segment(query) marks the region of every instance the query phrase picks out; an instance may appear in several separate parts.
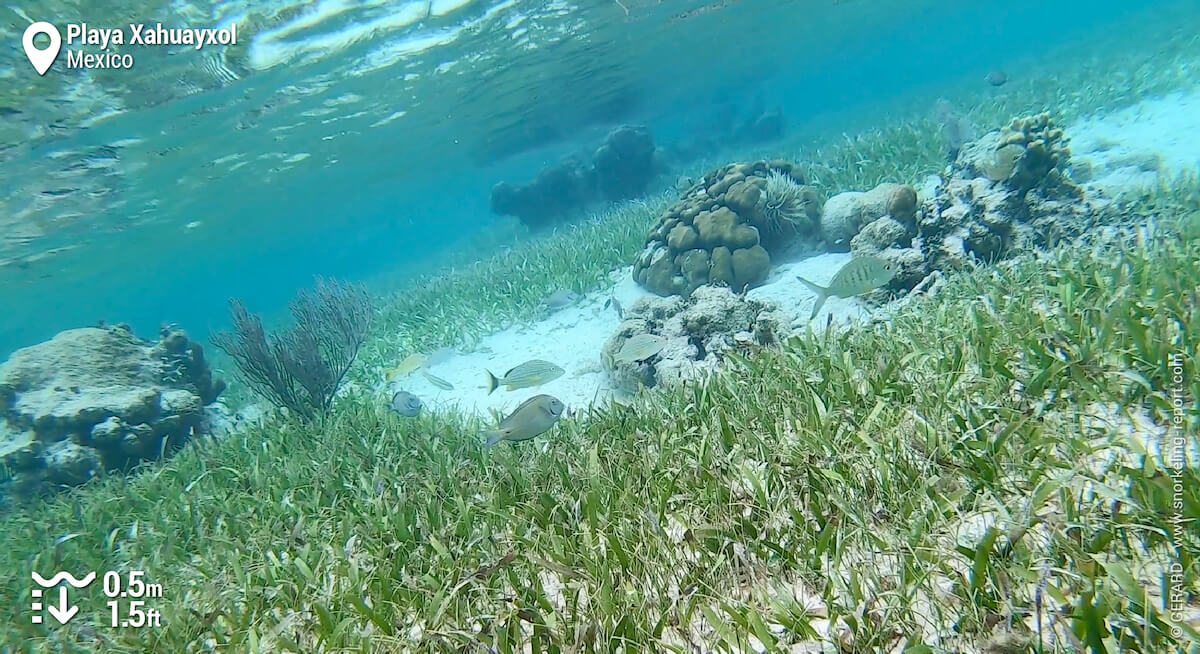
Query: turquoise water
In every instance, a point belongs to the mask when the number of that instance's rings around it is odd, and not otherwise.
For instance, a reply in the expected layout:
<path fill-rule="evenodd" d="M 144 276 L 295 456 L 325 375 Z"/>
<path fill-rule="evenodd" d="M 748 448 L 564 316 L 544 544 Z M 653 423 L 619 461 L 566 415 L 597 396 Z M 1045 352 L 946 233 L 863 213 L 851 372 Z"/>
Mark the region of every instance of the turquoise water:
<path fill-rule="evenodd" d="M 406 652 L 781 651 L 1156 651 L 1200 640 L 1199 545 L 1184 516 L 1200 512 L 1195 362 L 1200 295 L 1200 15 L 1195 0 L 1146 2 L 746 0 L 116 0 L 99 9 L 20 1 L 0 8 L 6 47 L 0 49 L 0 570 L 0 594 L 10 597 L 0 651 Z M 131 70 L 76 70 L 71 57 L 101 48 L 70 43 L 44 76 L 27 62 L 22 36 L 34 21 L 104 28 L 159 21 L 170 27 L 238 29 L 236 45 L 113 48 L 137 61 Z M 84 611 L 69 626 L 54 603 L 57 570 L 104 580 L 70 596 Z M 166 622 L 139 630 L 104 607 L 144 605 Z M 157 588 L 139 598 L 107 587 L 142 575 Z"/>
<path fill-rule="evenodd" d="M 394 279 L 436 267 L 465 237 L 498 221 L 488 208 L 489 188 L 499 180 L 524 181 L 565 154 L 594 147 L 615 124 L 645 124 L 660 145 L 686 138 L 727 109 L 745 113 L 753 103 L 783 110 L 792 137 L 875 117 L 879 107 L 900 99 L 929 102 L 947 84 L 978 84 L 992 68 L 1017 76 L 1037 70 L 1039 54 L 1072 42 L 1084 60 L 1091 42 L 1186 10 L 1186 3 L 1064 2 L 816 2 L 748 0 L 713 3 L 591 0 L 582 2 L 407 2 L 334 11 L 331 4 L 248 10 L 242 3 L 133 8 L 129 15 L 196 27 L 240 22 L 246 47 L 139 55 L 134 70 L 91 75 L 57 65 L 38 80 L 16 46 L 23 21 L 9 9 L 2 75 L 14 83 L 1 104 L 21 112 L 4 115 L 1 192 L 0 357 L 68 328 L 105 321 L 130 323 L 142 334 L 169 320 L 200 336 L 227 322 L 226 298 L 243 297 L 256 311 L 275 312 L 314 275 Z M 56 175 L 63 164 L 117 143 L 119 156 L 81 178 Z M 31 19 L 122 23 L 104 16 L 46 15 L 40 4 L 21 7 Z M 32 200 L 41 190 L 81 189 L 52 201 Z"/>

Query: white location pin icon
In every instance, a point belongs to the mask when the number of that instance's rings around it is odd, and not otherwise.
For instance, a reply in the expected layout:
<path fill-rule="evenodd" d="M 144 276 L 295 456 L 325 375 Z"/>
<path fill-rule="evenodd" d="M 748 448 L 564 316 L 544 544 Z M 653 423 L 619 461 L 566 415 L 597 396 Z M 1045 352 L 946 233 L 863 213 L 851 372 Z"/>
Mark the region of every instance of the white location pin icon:
<path fill-rule="evenodd" d="M 29 26 L 24 33 L 22 41 L 25 53 L 39 75 L 44 75 L 49 69 L 56 59 L 61 47 L 61 35 L 55 26 L 48 22 L 40 21 Z M 50 40 L 49 48 L 39 49 L 35 47 L 34 40 L 38 34 L 46 34 Z"/>

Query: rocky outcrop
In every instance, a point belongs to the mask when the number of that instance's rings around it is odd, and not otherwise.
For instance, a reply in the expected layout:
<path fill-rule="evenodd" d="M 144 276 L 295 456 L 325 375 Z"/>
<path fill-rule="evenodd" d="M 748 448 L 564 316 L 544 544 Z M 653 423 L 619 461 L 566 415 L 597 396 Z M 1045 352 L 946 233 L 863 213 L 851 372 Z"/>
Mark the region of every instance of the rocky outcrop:
<path fill-rule="evenodd" d="M 1056 127 L 1047 113 L 1014 120 L 1010 125 L 965 146 L 946 175 L 929 181 L 918 227 L 927 264 L 930 269 L 948 269 L 963 266 L 972 261 L 990 261 L 1006 257 L 1019 250 L 1053 245 L 1059 241 L 1081 235 L 1101 220 L 1106 202 L 1085 196 L 1084 190 L 1064 174 L 1070 155 L 1063 132 Z"/>
<path fill-rule="evenodd" d="M 870 191 L 864 192 L 851 191 L 838 194 L 826 200 L 821 220 L 822 233 L 830 251 L 850 251 L 851 240 L 867 225 L 881 218 L 888 217 L 894 222 L 910 227 L 915 227 L 915 212 L 917 208 L 917 193 L 911 186 L 891 183 L 882 183 Z"/>
<path fill-rule="evenodd" d="M 913 244 L 917 233 L 917 214 L 918 194 L 911 186 L 884 182 L 868 192 L 847 192 L 834 196 L 826 203 L 823 226 L 830 249 L 844 251 L 848 249 L 854 256 L 875 255 L 894 264 L 895 275 L 888 285 L 893 288 L 910 289 L 928 274 L 924 264 L 924 254 Z"/>
<path fill-rule="evenodd" d="M 718 104 L 686 121 L 683 127 L 687 136 L 680 140 L 661 147 L 658 155 L 672 164 L 681 166 L 720 152 L 726 152 L 745 148 L 741 146 L 771 142 L 779 139 L 787 132 L 787 120 L 781 108 L 768 108 L 760 97 L 747 106 L 740 107 L 730 103 L 731 96 L 723 96 Z"/>
<path fill-rule="evenodd" d="M 805 185 L 803 177 L 790 163 L 784 161 L 758 162 L 729 164 L 707 174 L 683 193 L 681 198 L 663 213 L 649 233 L 646 246 L 634 263 L 634 278 L 642 286 L 660 295 L 689 295 L 701 286 L 708 284 L 727 286 L 739 292 L 766 280 L 772 256 L 786 251 L 801 240 L 814 244 L 819 238 L 821 202 L 815 189 Z"/>
<path fill-rule="evenodd" d="M 822 225 L 829 242 L 847 241 L 854 256 L 875 255 L 894 263 L 898 272 L 888 286 L 898 290 L 911 289 L 934 270 L 948 270 L 1003 258 L 1023 249 L 1048 246 L 1082 234 L 1103 219 L 1106 201 L 1090 197 L 1064 173 L 1071 157 L 1063 131 L 1057 128 L 1047 113 L 1013 120 L 1011 124 L 963 145 L 952 163 L 943 174 L 926 180 L 919 195 L 909 187 L 886 183 L 867 193 L 842 193 L 827 201 Z"/>
<path fill-rule="evenodd" d="M 601 146 L 594 152 L 592 165 L 598 190 L 604 199 L 612 202 L 639 197 L 645 193 L 647 185 L 656 173 L 655 144 L 649 132 L 643 127 L 622 126 L 612 131 Z"/>
<path fill-rule="evenodd" d="M 625 317 L 602 351 L 602 362 L 616 386 L 626 392 L 633 392 L 642 386 L 675 385 L 687 380 L 692 380 L 718 368 L 724 355 L 735 348 L 775 344 L 787 334 L 789 319 L 771 304 L 736 295 L 727 288 L 703 285 L 686 298 L 644 298 L 626 310 Z M 624 360 L 619 356 L 628 340 L 640 334 L 652 334 L 664 338 L 662 349 L 645 359 L 634 361 Z"/>
<path fill-rule="evenodd" d="M 50 340 L 18 351 L 0 367 L 0 460 L 11 474 L 10 485 L 21 494 L 44 487 L 80 484 L 107 470 L 123 470 L 174 451 L 204 424 L 204 407 L 214 402 L 226 384 L 213 378 L 200 344 L 190 341 L 182 331 L 165 328 L 158 343 L 138 340 L 126 326 L 107 328 L 86 328 L 63 331 Z"/>
<path fill-rule="evenodd" d="M 491 210 L 497 214 L 515 216 L 524 224 L 534 230 L 561 220 L 595 200 L 595 180 L 591 167 L 575 158 L 570 158 L 555 165 L 543 169 L 531 183 L 516 185 L 506 182 L 497 183 L 492 189 L 490 201 Z"/>
<path fill-rule="evenodd" d="M 591 161 L 585 161 L 586 157 L 571 157 L 555 165 L 542 169 L 533 181 L 522 185 L 501 182 L 492 187 L 490 209 L 496 214 L 514 216 L 530 228 L 540 228 L 566 219 L 597 201 L 618 201 L 641 196 L 658 171 L 655 143 L 646 128 L 635 126 L 622 126 L 613 130 L 593 154 Z"/>

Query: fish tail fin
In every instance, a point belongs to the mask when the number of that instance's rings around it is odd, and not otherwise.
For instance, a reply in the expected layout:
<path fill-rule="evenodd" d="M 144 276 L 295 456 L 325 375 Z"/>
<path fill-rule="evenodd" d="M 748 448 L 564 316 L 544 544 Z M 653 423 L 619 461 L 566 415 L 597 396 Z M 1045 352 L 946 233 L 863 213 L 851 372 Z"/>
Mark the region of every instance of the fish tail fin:
<path fill-rule="evenodd" d="M 810 320 L 814 318 L 827 299 L 829 295 L 822 293 L 818 297 L 814 304 L 812 311 L 810 315 Z"/>
<path fill-rule="evenodd" d="M 802 277 L 797 276 L 797 279 L 807 286 L 817 297 L 814 303 L 810 317 L 810 320 L 816 316 L 819 310 L 828 298 L 828 288 L 820 286 Z"/>
<path fill-rule="evenodd" d="M 494 392 L 499 385 L 499 381 L 490 371 L 485 369 L 485 372 L 488 378 L 488 393 L 489 395 Z"/>
<path fill-rule="evenodd" d="M 485 447 L 489 448 L 493 447 L 503 439 L 503 434 L 498 430 L 494 430 L 486 432 L 487 438 L 485 445 Z"/>

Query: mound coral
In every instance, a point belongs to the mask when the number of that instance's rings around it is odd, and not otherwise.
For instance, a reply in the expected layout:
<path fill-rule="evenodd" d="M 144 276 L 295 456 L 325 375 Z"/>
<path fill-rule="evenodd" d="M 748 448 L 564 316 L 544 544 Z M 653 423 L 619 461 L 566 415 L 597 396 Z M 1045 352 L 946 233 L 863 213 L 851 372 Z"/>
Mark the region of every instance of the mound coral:
<path fill-rule="evenodd" d="M 815 243 L 818 238 L 821 205 L 817 191 L 805 185 L 803 179 L 790 163 L 782 161 L 728 164 L 709 173 L 689 188 L 679 200 L 666 210 L 649 233 L 646 246 L 635 262 L 634 278 L 642 286 L 660 295 L 690 294 L 704 284 L 725 285 L 739 292 L 766 279 L 772 256 L 783 253 L 800 241 Z"/>

